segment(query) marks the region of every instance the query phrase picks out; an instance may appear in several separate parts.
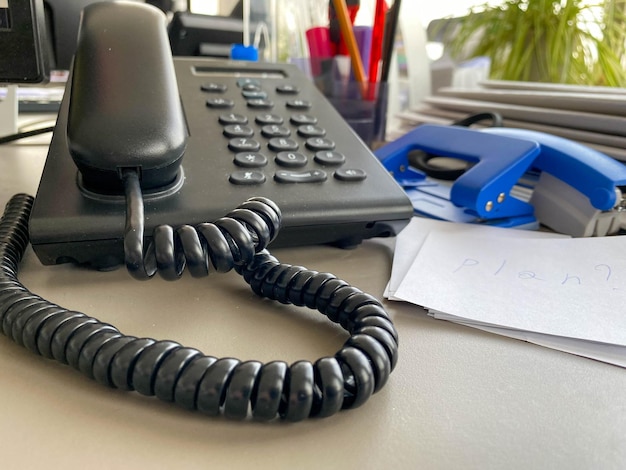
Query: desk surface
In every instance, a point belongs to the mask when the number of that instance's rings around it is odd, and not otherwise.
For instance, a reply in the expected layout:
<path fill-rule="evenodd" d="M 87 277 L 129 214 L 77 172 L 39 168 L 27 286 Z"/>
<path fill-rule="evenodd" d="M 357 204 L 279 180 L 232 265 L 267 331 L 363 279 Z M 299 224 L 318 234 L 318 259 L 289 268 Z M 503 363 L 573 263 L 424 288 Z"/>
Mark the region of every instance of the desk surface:
<path fill-rule="evenodd" d="M 351 468 L 498 468 L 626 468 L 626 372 L 620 368 L 430 318 L 417 308 L 399 303 L 386 303 L 400 334 L 400 360 L 386 387 L 362 407 L 322 420 L 310 420 L 296 424 L 243 422 L 207 418 L 143 396 L 102 387 L 71 369 L 35 355 L 0 335 L 0 418 L 1 466 L 6 469 L 47 468 Z M 20 279 L 30 290 L 64 307 L 82 311 L 114 325 L 127 334 L 174 340 L 213 355 L 267 361 L 279 358 L 290 362 L 333 354 L 345 340 L 345 333 L 319 316 L 292 306 L 274 305 L 256 298 L 236 274 L 167 283 L 158 279 L 142 283 L 131 280 L 124 269 L 102 274 L 70 266 L 42 267 L 30 248 L 22 264 Z M 390 274 L 393 240 L 374 240 L 348 252 L 326 246 L 274 250 L 281 261 L 333 273 L 368 292 L 380 297 Z M 0 146 L 0 199 L 2 206 L 16 191 L 35 194 L 47 147 L 25 143 Z"/>

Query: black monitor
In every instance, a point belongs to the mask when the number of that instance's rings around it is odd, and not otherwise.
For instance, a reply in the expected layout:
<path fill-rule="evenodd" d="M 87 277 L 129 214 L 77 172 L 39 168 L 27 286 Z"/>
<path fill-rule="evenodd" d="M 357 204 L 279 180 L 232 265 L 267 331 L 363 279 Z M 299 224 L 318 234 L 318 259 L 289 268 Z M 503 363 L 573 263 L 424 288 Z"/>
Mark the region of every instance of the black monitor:
<path fill-rule="evenodd" d="M 45 18 L 42 0 L 0 0 L 0 83 L 39 83 L 47 81 L 49 74 L 49 68 L 47 59 Z"/>
<path fill-rule="evenodd" d="M 185 11 L 175 12 L 169 27 L 169 36 L 173 55 L 179 56 L 206 56 L 226 58 L 230 56 L 232 45 L 243 42 L 243 23 L 241 19 L 227 16 L 216 16 L 190 13 Z"/>
<path fill-rule="evenodd" d="M 49 33 L 49 47 L 51 68 L 55 70 L 69 70 L 76 47 L 81 13 L 84 7 L 90 4 L 102 0 L 43 0 L 48 31 Z"/>
<path fill-rule="evenodd" d="M 110 0 L 43 0 L 49 37 L 49 48 L 51 68 L 55 70 L 69 70 L 71 65 L 72 59 L 76 49 L 81 12 L 87 5 L 100 1 L 112 1 Z M 162 11 L 167 12 L 171 10 L 173 6 L 173 0 L 145 0 L 145 2 L 161 9 Z"/>

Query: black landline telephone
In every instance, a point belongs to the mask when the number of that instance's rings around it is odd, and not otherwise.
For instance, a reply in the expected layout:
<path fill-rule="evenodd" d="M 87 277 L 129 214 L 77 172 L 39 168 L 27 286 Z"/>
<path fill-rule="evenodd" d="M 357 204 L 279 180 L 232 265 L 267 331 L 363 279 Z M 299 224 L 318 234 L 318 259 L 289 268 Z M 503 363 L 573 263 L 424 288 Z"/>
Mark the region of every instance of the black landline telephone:
<path fill-rule="evenodd" d="M 330 243 L 352 247 L 366 238 L 397 234 L 412 216 L 411 204 L 404 192 L 319 91 L 294 65 L 171 57 L 168 39 L 161 20 L 156 24 L 104 19 L 108 24 L 106 32 L 96 30 L 92 15 L 85 16 L 66 99 L 62 105 L 31 218 L 31 243 L 44 265 L 72 261 L 104 268 L 124 262 L 120 235 L 124 229 L 124 207 L 118 168 L 141 166 L 141 182 L 144 193 L 148 233 L 160 224 L 183 225 L 217 219 L 250 196 L 271 198 L 283 211 L 283 226 L 275 246 Z"/>
<path fill-rule="evenodd" d="M 332 415 L 341 409 L 357 407 L 384 385 L 397 360 L 397 332 L 379 301 L 334 276 L 280 263 L 264 249 L 275 237 L 284 244 L 327 243 L 354 244 L 366 237 L 395 233 L 412 216 L 411 202 L 320 93 L 294 69 L 284 66 L 170 57 L 164 14 L 145 4 L 119 1 L 92 4 L 84 9 L 76 55 L 37 196 L 17 195 L 8 204 L 0 224 L 0 322 L 3 333 L 35 353 L 67 363 L 102 384 L 157 397 L 211 415 L 269 420 L 279 417 L 292 421 Z M 351 336 L 334 356 L 289 365 L 281 361 L 267 363 L 212 357 L 174 342 L 132 337 L 83 313 L 63 309 L 28 291 L 17 279 L 18 264 L 29 241 L 43 264 L 77 262 L 103 269 L 124 262 L 132 275 L 143 280 L 158 272 L 167 279 L 176 280 L 186 268 L 193 277 L 234 268 L 259 296 L 319 311 L 346 329 Z"/>

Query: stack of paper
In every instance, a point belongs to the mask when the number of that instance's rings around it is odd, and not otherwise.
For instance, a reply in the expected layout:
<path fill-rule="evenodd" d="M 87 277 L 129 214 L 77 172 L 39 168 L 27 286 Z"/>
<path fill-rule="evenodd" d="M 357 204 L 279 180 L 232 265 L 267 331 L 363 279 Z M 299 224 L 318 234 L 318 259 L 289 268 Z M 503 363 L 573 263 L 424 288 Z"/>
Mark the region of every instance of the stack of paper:
<path fill-rule="evenodd" d="M 429 219 L 415 218 L 398 237 L 391 278 L 386 293 L 389 299 L 409 302 L 424 307 L 434 318 L 447 320 L 575 354 L 626 367 L 626 237 L 570 238 L 555 234 L 443 222 Z"/>
<path fill-rule="evenodd" d="M 487 80 L 475 89 L 451 88 L 440 88 L 434 96 L 426 98 L 419 106 L 397 116 L 403 123 L 396 132 L 390 132 L 389 140 L 422 123 L 448 124 L 478 112 L 497 112 L 503 117 L 505 126 L 539 131 L 576 141 L 626 163 L 626 88 L 583 86 L 529 82 Z"/>

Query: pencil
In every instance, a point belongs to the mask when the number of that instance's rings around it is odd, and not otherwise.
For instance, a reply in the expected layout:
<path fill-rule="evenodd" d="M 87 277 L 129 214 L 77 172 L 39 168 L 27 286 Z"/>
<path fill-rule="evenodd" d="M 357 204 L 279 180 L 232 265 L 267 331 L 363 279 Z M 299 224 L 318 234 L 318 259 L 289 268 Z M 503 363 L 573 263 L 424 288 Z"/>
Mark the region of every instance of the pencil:
<path fill-rule="evenodd" d="M 349 18 L 349 14 L 346 2 L 345 0 L 332 0 L 340 28 L 341 33 L 348 49 L 354 74 L 356 79 L 359 84 L 363 98 L 365 98 L 367 93 L 367 86 L 365 73 L 362 61 L 352 26 Z"/>

